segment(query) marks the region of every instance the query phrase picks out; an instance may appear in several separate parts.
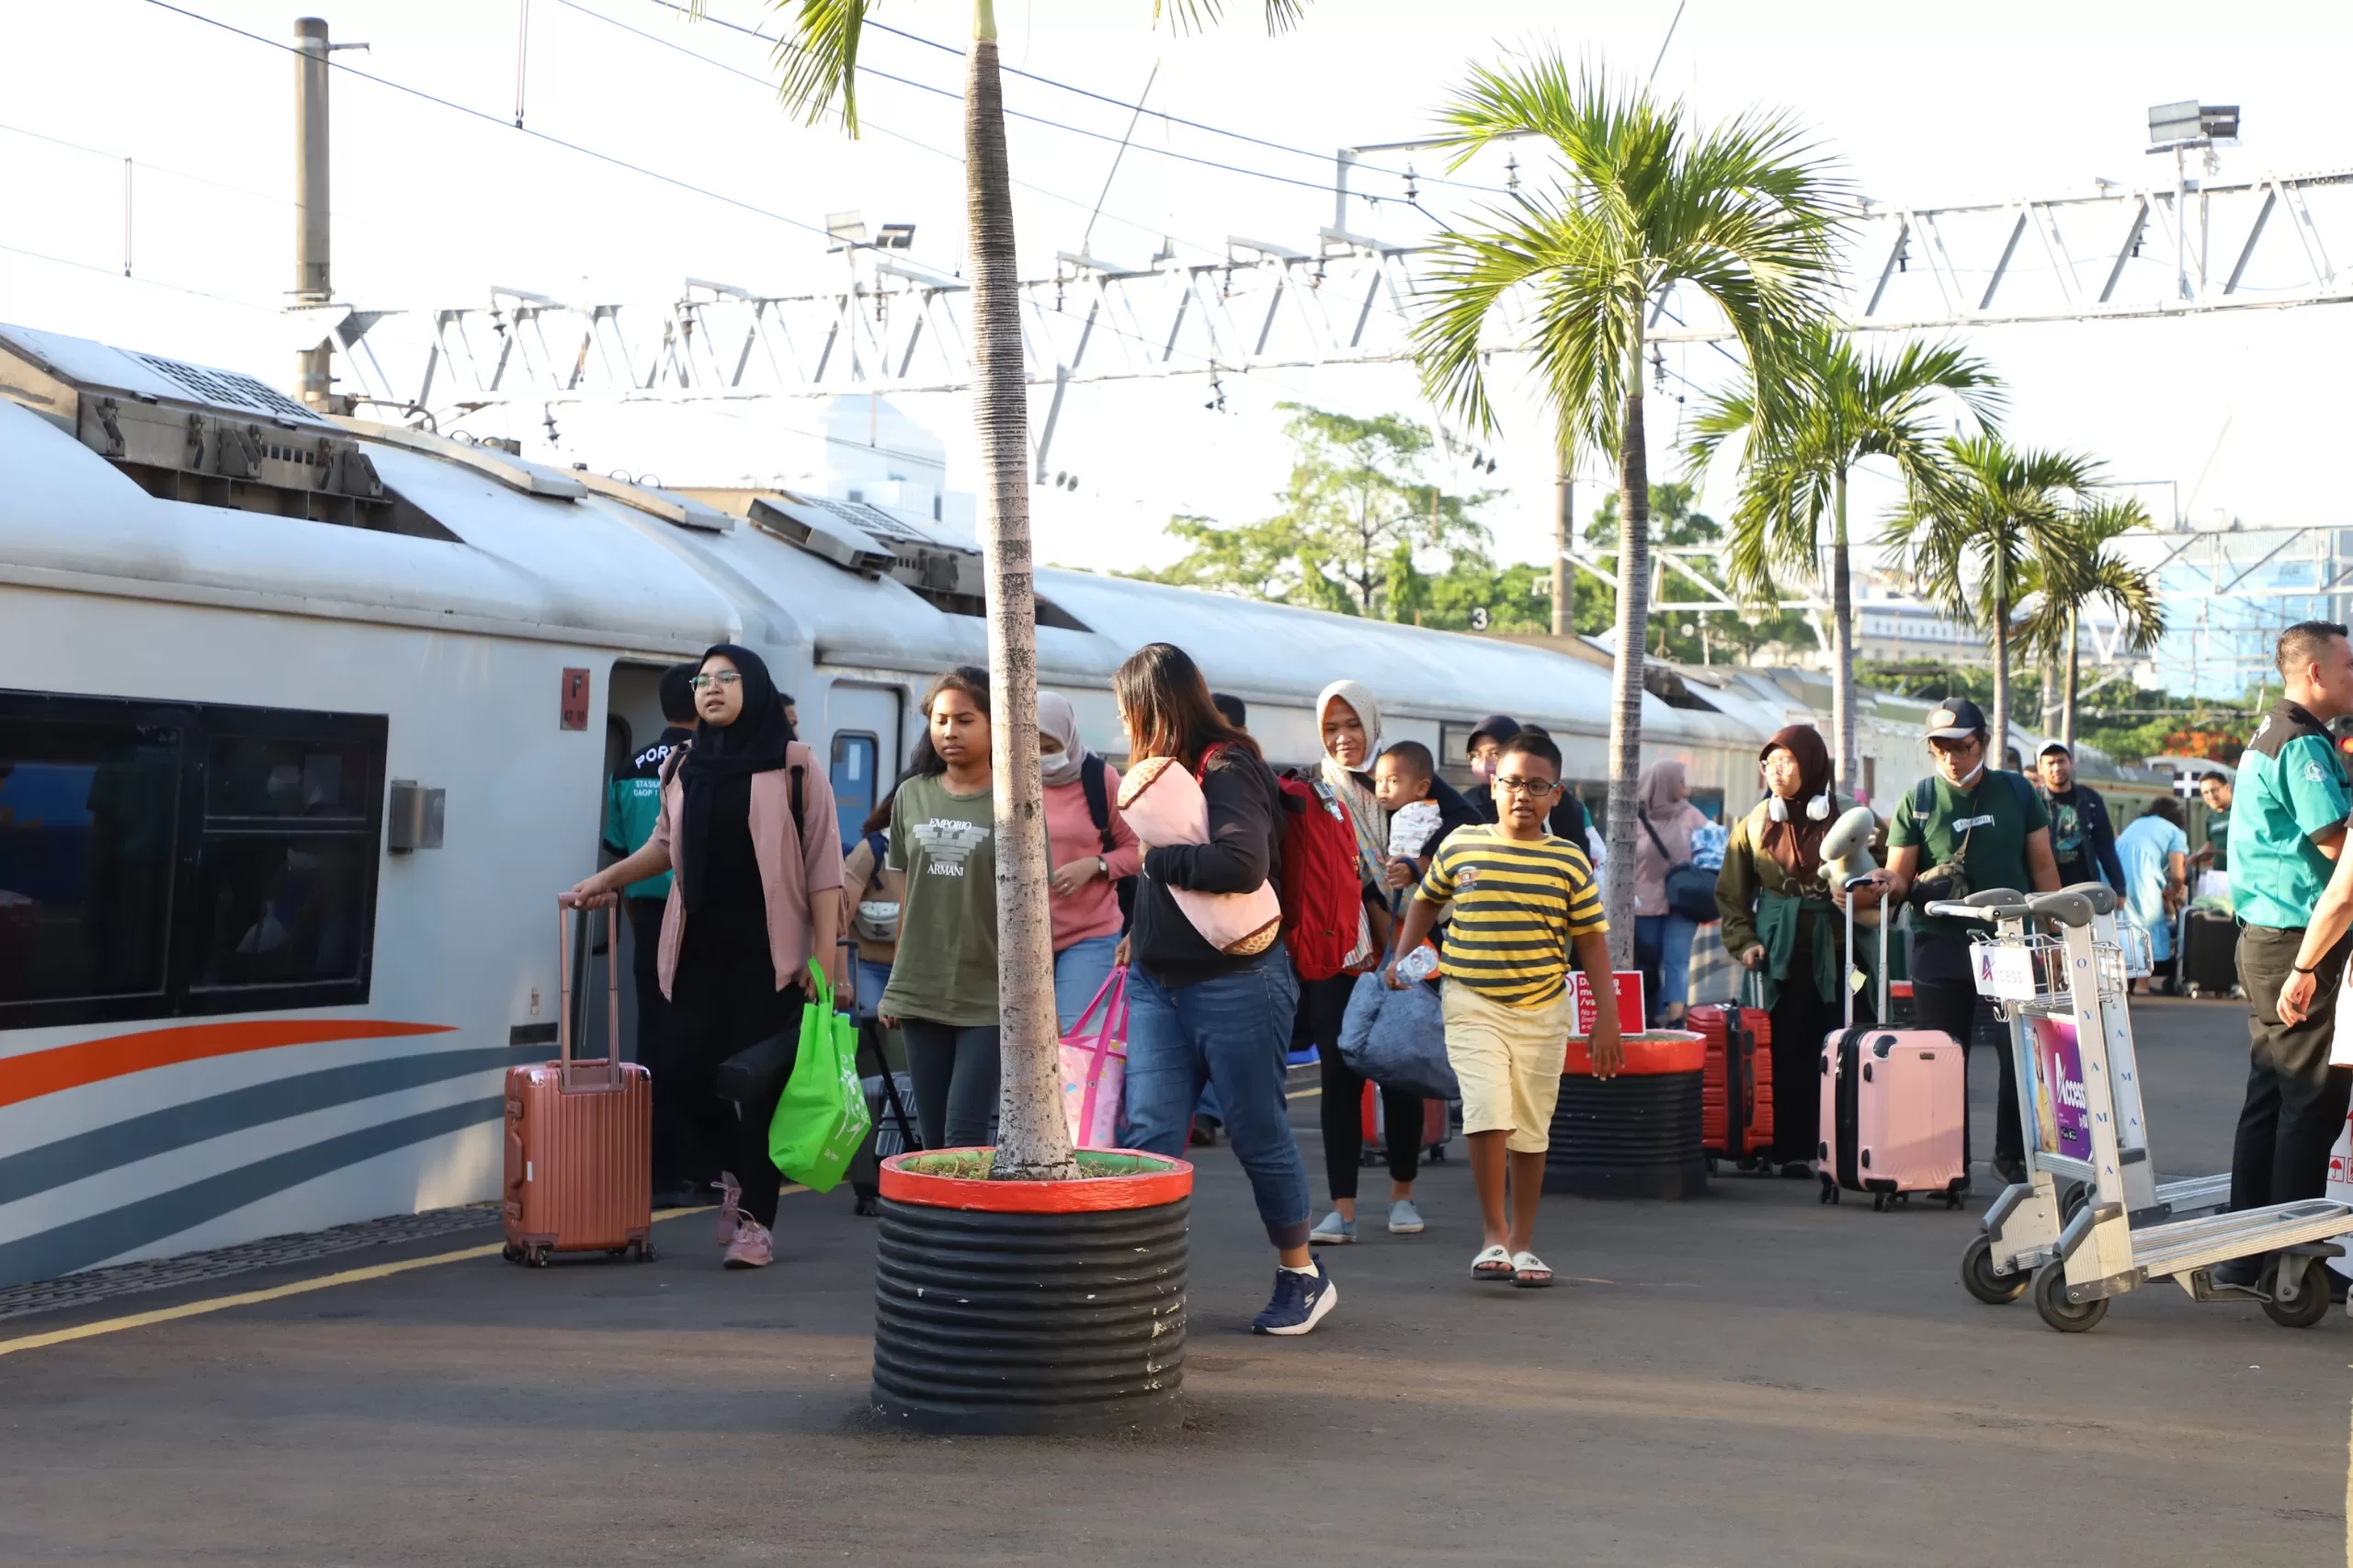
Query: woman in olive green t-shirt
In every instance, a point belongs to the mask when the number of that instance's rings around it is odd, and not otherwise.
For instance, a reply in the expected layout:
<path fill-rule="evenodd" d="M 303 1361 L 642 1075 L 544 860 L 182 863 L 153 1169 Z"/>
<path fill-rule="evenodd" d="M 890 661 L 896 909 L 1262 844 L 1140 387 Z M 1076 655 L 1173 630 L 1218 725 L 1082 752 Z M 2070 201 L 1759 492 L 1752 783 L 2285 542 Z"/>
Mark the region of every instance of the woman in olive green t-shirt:
<path fill-rule="evenodd" d="M 986 673 L 961 665 L 936 680 L 924 702 L 931 754 L 898 789 L 892 802 L 888 860 L 906 880 L 891 978 L 877 1009 L 882 1025 L 903 1029 L 923 1140 L 928 1149 L 987 1145 L 998 1100 L 1000 1055 L 991 731 Z"/>

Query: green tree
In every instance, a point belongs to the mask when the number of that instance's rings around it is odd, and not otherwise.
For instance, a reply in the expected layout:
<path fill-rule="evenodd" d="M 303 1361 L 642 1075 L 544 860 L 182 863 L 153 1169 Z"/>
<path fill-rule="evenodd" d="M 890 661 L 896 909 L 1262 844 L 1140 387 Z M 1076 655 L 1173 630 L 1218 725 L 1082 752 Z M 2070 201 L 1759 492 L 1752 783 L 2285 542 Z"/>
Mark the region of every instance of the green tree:
<path fill-rule="evenodd" d="M 2100 476 L 2097 461 L 2078 453 L 2014 448 L 1997 435 L 1981 433 L 1943 441 L 1945 479 L 1934 489 L 1914 489 L 1891 520 L 1884 542 L 1907 556 L 1928 600 L 1992 640 L 1993 660 L 1990 764 L 1998 767 L 2010 739 L 2010 651 L 2021 634 L 2012 619 L 2024 596 L 2038 582 L 2073 587 L 2084 569 L 2076 510 L 2093 502 Z"/>
<path fill-rule="evenodd" d="M 1679 284 L 1720 311 L 1763 388 L 1778 387 L 1790 345 L 1825 317 L 1836 278 L 1833 241 L 1847 193 L 1790 120 L 1753 113 L 1705 131 L 1689 125 L 1684 107 L 1597 71 L 1575 73 L 1556 51 L 1542 50 L 1473 74 L 1439 116 L 1460 148 L 1455 165 L 1502 138 L 1541 137 L 1561 163 L 1557 178 L 1526 180 L 1509 203 L 1486 208 L 1473 223 L 1441 236 L 1430 277 L 1429 307 L 1415 327 L 1415 349 L 1425 391 L 1434 403 L 1483 434 L 1497 426 L 1485 375 L 1498 313 L 1508 305 L 1528 304 L 1520 334 L 1549 405 L 1548 426 L 1563 443 L 1618 454 L 1622 504 L 1609 766 L 1608 913 L 1615 961 L 1631 963 L 1635 814 L 1648 612 L 1650 487 L 1643 390 L 1647 318 Z"/>
<path fill-rule="evenodd" d="M 1825 326 L 1801 337 L 1772 418 L 1766 417 L 1753 380 L 1745 374 L 1698 413 L 1690 454 L 1695 474 L 1702 473 L 1729 440 L 1742 441 L 1741 486 L 1726 562 L 1731 585 L 1746 599 L 1767 603 L 1777 601 L 1776 568 L 1815 583 L 1823 578 L 1823 523 L 1830 521 L 1828 577 L 1831 603 L 1834 756 L 1839 779 L 1849 790 L 1859 776 L 1854 678 L 1854 626 L 1847 506 L 1848 474 L 1866 460 L 1887 460 L 1914 494 L 1931 494 L 1946 485 L 1936 407 L 1941 395 L 1955 396 L 1980 427 L 1991 429 L 2001 406 L 1999 382 L 1984 361 L 1954 347 L 1910 344 L 1892 352 L 1859 353 L 1847 335 Z"/>
<path fill-rule="evenodd" d="M 1073 1178 L 1079 1175 L 1060 1100 L 1045 838 L 1036 726 L 1034 575 L 1029 513 L 1028 392 L 1017 288 L 1019 282 L 994 0 L 972 0 L 972 45 L 967 56 L 963 108 L 975 415 L 983 478 L 981 506 L 996 775 L 995 791 L 1002 1048 L 1000 1143 L 992 1162 L 996 1175 L 1010 1179 Z M 778 50 L 782 101 L 815 123 L 837 107 L 847 132 L 857 135 L 857 61 L 870 0 L 774 0 L 790 19 Z M 1178 24 L 1198 25 L 1219 16 L 1218 0 L 1166 0 Z M 1277 31 L 1300 18 L 1305 0 L 1263 0 L 1267 28 Z"/>
<path fill-rule="evenodd" d="M 2030 580 L 2038 595 L 2021 627 L 2023 645 L 2059 668 L 2060 738 L 2072 748 L 2075 733 L 2080 676 L 2080 615 L 2085 607 L 2104 603 L 2114 612 L 2123 650 L 2137 653 L 2151 649 L 2165 631 L 2165 614 L 2151 574 L 2122 558 L 2110 542 L 2127 531 L 2151 526 L 2145 507 L 2136 499 L 2102 496 L 2082 506 L 2073 515 L 2070 545 L 2062 552 L 2060 572 L 2041 560 L 2031 564 Z"/>

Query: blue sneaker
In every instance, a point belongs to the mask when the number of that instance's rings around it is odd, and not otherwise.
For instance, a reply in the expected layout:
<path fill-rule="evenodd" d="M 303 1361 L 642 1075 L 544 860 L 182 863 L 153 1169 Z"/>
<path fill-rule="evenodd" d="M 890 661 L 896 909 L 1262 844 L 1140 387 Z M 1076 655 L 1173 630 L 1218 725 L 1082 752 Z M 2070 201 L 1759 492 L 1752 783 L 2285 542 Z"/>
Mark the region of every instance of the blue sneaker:
<path fill-rule="evenodd" d="M 1358 1240 L 1355 1221 L 1345 1219 L 1336 1209 L 1319 1221 L 1311 1233 L 1309 1239 L 1311 1245 L 1351 1244 Z"/>
<path fill-rule="evenodd" d="M 1337 1290 L 1318 1258 L 1313 1275 L 1279 1268 L 1273 1297 L 1268 1305 L 1253 1320 L 1252 1332 L 1261 1335 L 1294 1336 L 1309 1333 L 1336 1306 Z"/>

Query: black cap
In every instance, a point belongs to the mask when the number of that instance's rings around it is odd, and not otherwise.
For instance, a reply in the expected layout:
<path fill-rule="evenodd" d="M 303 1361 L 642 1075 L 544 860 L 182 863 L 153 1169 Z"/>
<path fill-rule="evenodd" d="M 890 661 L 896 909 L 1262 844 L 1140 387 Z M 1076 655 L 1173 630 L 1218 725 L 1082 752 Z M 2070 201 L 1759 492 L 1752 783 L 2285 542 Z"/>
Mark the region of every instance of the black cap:
<path fill-rule="evenodd" d="M 1967 698 L 1949 698 L 1928 714 L 1926 725 L 1926 739 L 1957 739 L 1985 733 L 1987 726 L 1984 714 L 1976 703 Z"/>
<path fill-rule="evenodd" d="M 1518 735 L 1523 727 L 1518 722 L 1506 715 L 1496 714 L 1483 720 L 1472 732 L 1466 743 L 1466 751 L 1474 746 L 1481 737 L 1490 738 L 1500 744 L 1507 743 Z"/>

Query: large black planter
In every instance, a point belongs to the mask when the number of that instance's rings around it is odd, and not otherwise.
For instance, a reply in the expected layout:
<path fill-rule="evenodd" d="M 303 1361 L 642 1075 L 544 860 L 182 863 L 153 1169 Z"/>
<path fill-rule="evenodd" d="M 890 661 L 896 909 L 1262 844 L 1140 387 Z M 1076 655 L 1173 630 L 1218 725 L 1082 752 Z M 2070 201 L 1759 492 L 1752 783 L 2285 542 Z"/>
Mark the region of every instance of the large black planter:
<path fill-rule="evenodd" d="M 1659 1031 L 1626 1039 L 1626 1068 L 1612 1079 L 1595 1079 L 1581 1040 L 1571 1041 L 1546 1155 L 1545 1192 L 1600 1198 L 1679 1199 L 1704 1193 L 1708 1180 L 1702 1143 L 1702 1040 L 1695 1033 Z"/>
<path fill-rule="evenodd" d="M 883 1163 L 872 1402 L 877 1413 L 909 1429 L 947 1434 L 1062 1435 L 1173 1426 L 1180 1421 L 1191 1167 L 1185 1162 L 1136 1153 L 1084 1152 L 1081 1164 L 1101 1173 L 1073 1182 L 1002 1182 L 935 1173 L 956 1163 L 959 1151 L 899 1155 Z"/>

